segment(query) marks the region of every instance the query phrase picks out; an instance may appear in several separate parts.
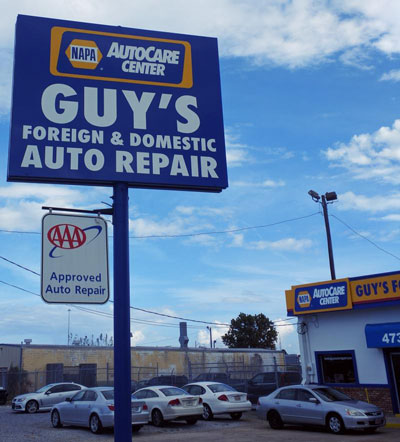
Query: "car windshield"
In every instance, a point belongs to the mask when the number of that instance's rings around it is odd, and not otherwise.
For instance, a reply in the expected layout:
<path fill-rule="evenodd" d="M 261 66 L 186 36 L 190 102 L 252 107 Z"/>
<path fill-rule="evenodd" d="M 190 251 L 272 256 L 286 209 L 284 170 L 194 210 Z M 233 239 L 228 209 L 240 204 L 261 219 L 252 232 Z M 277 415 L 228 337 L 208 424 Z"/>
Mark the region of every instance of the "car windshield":
<path fill-rule="evenodd" d="M 56 384 L 50 384 L 45 386 L 44 386 L 37 390 L 36 393 L 40 393 L 44 392 L 48 389 L 52 387 L 52 386 Z"/>
<path fill-rule="evenodd" d="M 113 400 L 114 398 L 114 390 L 102 390 L 101 392 L 105 399 L 108 400 Z"/>
<path fill-rule="evenodd" d="M 316 388 L 312 390 L 315 393 L 322 399 L 329 402 L 342 401 L 349 401 L 353 400 L 352 398 L 341 392 L 332 388 Z"/>
<path fill-rule="evenodd" d="M 159 390 L 166 396 L 181 395 L 188 395 L 188 393 L 184 390 L 180 388 L 174 387 L 170 387 L 168 388 L 163 388 Z"/>
<path fill-rule="evenodd" d="M 238 391 L 232 387 L 225 384 L 219 383 L 217 384 L 209 384 L 207 385 L 210 390 L 214 393 L 216 393 L 226 391 Z"/>

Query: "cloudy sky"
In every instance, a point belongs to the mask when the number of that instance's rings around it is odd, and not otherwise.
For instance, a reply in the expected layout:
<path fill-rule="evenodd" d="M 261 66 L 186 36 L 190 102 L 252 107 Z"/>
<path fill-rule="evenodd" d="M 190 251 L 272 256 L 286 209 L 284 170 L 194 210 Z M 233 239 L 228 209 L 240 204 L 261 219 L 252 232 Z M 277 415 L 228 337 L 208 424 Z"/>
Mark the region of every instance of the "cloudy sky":
<path fill-rule="evenodd" d="M 249 314 L 263 313 L 279 325 L 279 345 L 290 353 L 298 351 L 297 333 L 286 317 L 284 291 L 293 285 L 330 279 L 324 222 L 319 204 L 313 202 L 307 193 L 312 188 L 320 194 L 336 190 L 339 199 L 329 209 L 337 278 L 350 277 L 398 270 L 400 257 L 400 121 L 400 63 L 400 3 L 395 0 L 291 0 L 168 0 L 25 1 L 17 0 L 4 7 L 0 19 L 0 170 L 0 309 L 0 343 L 17 343 L 29 337 L 37 344 L 67 344 L 68 315 L 73 336 L 112 335 L 112 303 L 83 310 L 74 306 L 45 304 L 40 297 L 41 230 L 42 206 L 95 208 L 111 202 L 112 188 L 6 183 L 10 117 L 14 32 L 17 14 L 23 14 L 160 31 L 218 37 L 222 94 L 228 165 L 229 188 L 218 194 L 130 189 L 130 257 L 132 344 L 178 346 L 179 318 L 209 322 L 217 347 L 223 346 L 220 336 L 227 330 L 221 326 L 242 312 Z M 205 323 L 188 322 L 190 345 L 207 345 L 210 337 Z M 171 316 L 161 316 L 134 309 L 142 309 Z M 112 228 L 110 224 L 110 247 L 112 251 Z"/>

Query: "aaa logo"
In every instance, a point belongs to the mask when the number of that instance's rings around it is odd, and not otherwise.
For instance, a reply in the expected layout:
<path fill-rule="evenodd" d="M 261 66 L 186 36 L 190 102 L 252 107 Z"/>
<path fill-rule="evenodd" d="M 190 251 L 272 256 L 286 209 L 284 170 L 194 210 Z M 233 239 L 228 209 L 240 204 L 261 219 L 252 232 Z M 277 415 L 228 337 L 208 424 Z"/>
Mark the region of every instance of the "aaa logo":
<path fill-rule="evenodd" d="M 86 233 L 79 227 L 69 224 L 60 224 L 52 227 L 48 232 L 47 237 L 51 244 L 58 248 L 65 249 L 72 249 L 80 247 L 86 242 Z"/>

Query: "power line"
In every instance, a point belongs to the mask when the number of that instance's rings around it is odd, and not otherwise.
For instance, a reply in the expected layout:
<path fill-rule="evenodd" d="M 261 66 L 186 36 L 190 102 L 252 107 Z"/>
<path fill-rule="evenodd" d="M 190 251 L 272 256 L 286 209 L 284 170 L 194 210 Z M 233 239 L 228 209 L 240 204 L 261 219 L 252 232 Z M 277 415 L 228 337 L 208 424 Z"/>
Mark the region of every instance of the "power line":
<path fill-rule="evenodd" d="M 230 233 L 234 233 L 249 230 L 263 228 L 271 227 L 285 223 L 290 222 L 296 221 L 308 218 L 316 215 L 320 213 L 320 211 L 307 215 L 279 221 L 273 223 L 239 228 L 216 231 L 207 231 L 203 232 L 182 234 L 168 235 L 149 235 L 133 236 L 129 236 L 130 239 L 162 238 L 168 238 L 191 237 L 205 235 L 223 234 Z M 20 231 L 0 229 L 0 233 L 32 234 L 41 234 L 40 232 Z"/>
<path fill-rule="evenodd" d="M 398 260 L 400 260 L 400 257 L 399 257 L 392 253 L 386 250 L 365 236 L 358 232 L 353 228 L 345 222 L 333 214 L 329 215 L 333 217 L 336 219 L 344 225 L 350 230 L 357 235 L 368 242 L 381 251 L 393 257 Z"/>

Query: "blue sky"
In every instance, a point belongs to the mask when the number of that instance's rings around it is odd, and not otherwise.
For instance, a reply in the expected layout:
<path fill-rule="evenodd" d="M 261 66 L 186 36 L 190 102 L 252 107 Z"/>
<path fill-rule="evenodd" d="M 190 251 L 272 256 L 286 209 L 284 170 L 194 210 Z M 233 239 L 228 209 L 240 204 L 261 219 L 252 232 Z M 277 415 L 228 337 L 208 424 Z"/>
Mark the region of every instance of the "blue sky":
<path fill-rule="evenodd" d="M 69 307 L 71 332 L 79 337 L 112 333 L 112 304 L 88 307 L 96 312 L 84 312 L 72 306 L 45 304 L 37 295 L 40 291 L 40 237 L 42 206 L 99 208 L 102 201 L 110 202 L 111 188 L 6 183 L 10 112 L 14 25 L 17 13 L 146 29 L 218 37 L 219 44 L 222 95 L 228 165 L 229 188 L 219 194 L 130 189 L 130 250 L 131 306 L 173 316 L 210 322 L 218 346 L 223 346 L 220 336 L 227 330 L 217 325 L 227 323 L 241 312 L 249 314 L 263 313 L 279 325 L 280 346 L 290 352 L 298 352 L 297 332 L 286 318 L 284 291 L 293 285 L 330 279 L 325 230 L 320 207 L 306 194 L 311 188 L 320 193 L 336 191 L 339 199 L 329 209 L 337 278 L 386 272 L 398 270 L 400 257 L 400 191 L 400 111 L 399 102 L 400 4 L 396 1 L 320 1 L 302 0 L 236 1 L 224 0 L 180 1 L 57 1 L 14 1 L 0 17 L 0 142 L 3 147 L 0 154 L 0 256 L 33 271 L 28 271 L 0 258 L 0 306 L 2 313 L 0 324 L 0 342 L 16 343 L 30 337 L 37 344 L 66 344 Z M 179 320 L 132 310 L 132 345 L 178 345 Z M 189 345 L 207 345 L 209 337 L 205 324 L 189 322 Z M 164 238 L 145 238 L 154 235 Z M 211 233 L 244 229 L 225 233 Z"/>

